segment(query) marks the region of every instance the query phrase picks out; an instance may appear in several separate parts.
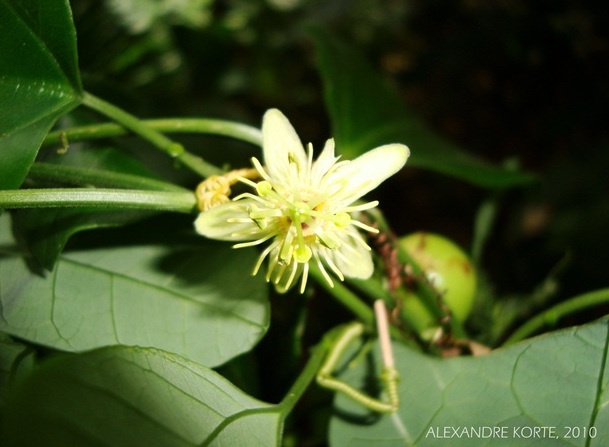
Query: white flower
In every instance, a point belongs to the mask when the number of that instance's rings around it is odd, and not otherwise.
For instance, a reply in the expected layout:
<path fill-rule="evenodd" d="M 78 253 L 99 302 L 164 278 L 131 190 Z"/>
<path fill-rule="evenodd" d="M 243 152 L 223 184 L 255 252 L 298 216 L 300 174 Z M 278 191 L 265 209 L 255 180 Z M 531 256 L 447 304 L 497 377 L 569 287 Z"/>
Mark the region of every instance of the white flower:
<path fill-rule="evenodd" d="M 355 219 L 353 214 L 378 206 L 377 201 L 360 204 L 353 203 L 402 168 L 410 154 L 408 148 L 400 144 L 390 144 L 376 148 L 351 161 L 341 161 L 335 156 L 333 139 L 328 139 L 318 159 L 313 162 L 313 150 L 309 143 L 307 152 L 287 118 L 278 110 L 272 109 L 265 113 L 262 126 L 264 166 L 254 157 L 252 161 L 262 180 L 257 183 L 242 177 L 240 181 L 252 187 L 255 193 L 243 193 L 233 200 L 201 213 L 195 222 L 197 232 L 209 238 L 241 242 L 235 248 L 258 245 L 270 240 L 270 244 L 261 253 L 253 271 L 255 276 L 265 259 L 269 259 L 266 280 L 274 283 L 281 292 L 288 290 L 302 274 L 300 292 L 304 292 L 309 270 L 309 262 L 315 262 L 329 284 L 334 285 L 327 268 L 343 281 L 345 276 L 366 279 L 373 273 L 373 263 L 370 250 L 357 228 L 375 233 L 375 229 Z"/>

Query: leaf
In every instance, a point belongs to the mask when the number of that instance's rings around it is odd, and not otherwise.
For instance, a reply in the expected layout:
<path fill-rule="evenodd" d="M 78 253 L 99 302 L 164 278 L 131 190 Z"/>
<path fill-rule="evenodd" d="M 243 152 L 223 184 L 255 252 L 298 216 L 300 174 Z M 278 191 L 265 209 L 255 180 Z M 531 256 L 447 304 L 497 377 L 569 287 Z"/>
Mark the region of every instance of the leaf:
<path fill-rule="evenodd" d="M 396 415 L 383 417 L 369 414 L 365 409 L 342 396 L 335 400 L 337 414 L 332 419 L 330 427 L 330 444 L 334 447 L 348 445 L 421 446 L 458 445 L 476 446 L 535 445 L 570 446 L 609 446 L 609 397 L 608 338 L 609 320 L 605 319 L 582 327 L 565 330 L 540 337 L 478 357 L 462 357 L 443 360 L 426 356 L 395 344 L 396 365 L 401 375 L 400 389 L 401 407 Z M 341 378 L 349 383 L 362 384 L 368 376 L 367 365 L 361 361 L 356 367 L 347 371 Z M 460 438 L 454 435 L 453 428 L 463 434 Z M 498 435 L 488 437 L 489 429 Z M 463 429 L 469 430 L 470 435 L 464 435 Z"/>
<path fill-rule="evenodd" d="M 76 38 L 68 0 L 32 0 L 25 2 L 14 0 L 0 1 L 0 29 L 5 38 L 0 39 L 0 155 L 2 159 L 0 166 L 0 189 L 12 189 L 20 186 L 45 136 L 59 117 L 79 104 L 82 91 L 77 63 Z"/>
<path fill-rule="evenodd" d="M 269 322 L 269 313 L 266 284 L 261 276 L 253 277 L 249 274 L 257 256 L 255 250 L 234 250 L 225 244 L 213 243 L 199 237 L 194 244 L 169 246 L 147 245 L 95 249 L 62 254 L 53 272 L 44 277 L 31 273 L 23 259 L 5 250 L 0 257 L 0 330 L 29 341 L 58 349 L 75 352 L 116 344 L 158 348 L 181 355 L 211 367 L 219 365 L 244 352 L 249 351 L 266 332 Z"/>
<path fill-rule="evenodd" d="M 13 211 L 15 230 L 22 234 L 29 250 L 43 268 L 51 271 L 69 239 L 78 232 L 89 230 L 120 226 L 150 216 L 152 212 L 140 211 L 118 210 L 101 211 L 97 208 L 46 208 Z"/>
<path fill-rule="evenodd" d="M 266 447 L 279 445 L 283 419 L 278 407 L 259 401 L 247 395 L 212 370 L 173 354 L 151 349 L 114 347 L 56 360 L 47 363 L 20 388 L 8 406 L 1 436 L 9 446 L 63 446 L 96 447 L 100 445 L 118 447 L 237 446 L 241 445 Z"/>
<path fill-rule="evenodd" d="M 453 144 L 430 131 L 416 116 L 400 98 L 398 93 L 385 82 L 370 66 L 360 54 L 321 28 L 314 28 L 311 36 L 316 46 L 318 64 L 324 84 L 325 102 L 331 118 L 333 133 L 339 151 L 348 158 L 353 158 L 375 147 L 390 143 L 404 143 L 411 149 L 411 157 L 407 165 L 434 171 L 458 178 L 479 186 L 501 188 L 527 183 L 533 180 L 533 176 L 520 172 L 508 170 L 490 165 L 464 152 Z"/>
<path fill-rule="evenodd" d="M 119 226 L 150 216 L 151 212 L 119 210 L 103 210 L 87 208 L 47 208 L 43 209 L 29 209 L 12 211 L 15 220 L 14 229 L 23 239 L 29 250 L 41 265 L 48 270 L 52 270 L 58 257 L 71 237 L 78 232 L 95 229 Z M 71 148 L 68 152 L 62 155 L 44 154 L 45 160 L 54 164 L 68 166 L 77 166 L 81 168 L 114 172 L 135 175 L 149 179 L 156 179 L 138 160 L 123 151 L 112 148 L 96 148 L 92 150 L 79 150 L 79 148 Z M 120 185 L 100 184 L 93 186 L 110 187 L 120 187 Z"/>
<path fill-rule="evenodd" d="M 33 350 L 25 345 L 14 341 L 7 335 L 0 332 L 0 408 L 4 406 L 7 390 L 14 381 L 20 379 L 28 374 L 34 369 L 35 357 Z"/>

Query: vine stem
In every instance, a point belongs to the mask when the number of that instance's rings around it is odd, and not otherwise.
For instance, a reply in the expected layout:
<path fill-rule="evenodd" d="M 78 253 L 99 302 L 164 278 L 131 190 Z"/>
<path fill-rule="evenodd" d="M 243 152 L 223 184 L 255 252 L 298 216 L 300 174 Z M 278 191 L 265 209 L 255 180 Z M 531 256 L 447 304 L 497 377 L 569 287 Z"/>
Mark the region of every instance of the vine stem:
<path fill-rule="evenodd" d="M 123 110 L 85 91 L 83 97 L 82 104 L 120 123 L 126 128 L 146 139 L 156 147 L 182 163 L 194 172 L 204 177 L 207 177 L 224 173 L 221 169 L 186 151 L 182 145 L 168 138 L 163 134 L 157 130 L 149 126 L 143 121 Z"/>
<path fill-rule="evenodd" d="M 512 344 L 522 340 L 537 332 L 546 325 L 554 324 L 562 317 L 590 308 L 604 304 L 609 304 L 609 288 L 605 288 L 580 295 L 558 304 L 548 309 L 534 317 L 520 327 L 505 341 L 504 346 Z"/>
<path fill-rule="evenodd" d="M 334 282 L 334 286 L 329 285 L 322 273 L 316 265 L 312 263 L 310 265 L 310 274 L 316 281 L 320 285 L 328 291 L 336 299 L 354 314 L 358 317 L 358 319 L 367 325 L 372 325 L 374 322 L 374 314 L 368 305 L 346 287 L 338 282 Z"/>
<path fill-rule="evenodd" d="M 6 190 L 0 192 L 0 209 L 73 207 L 104 208 L 117 208 L 140 209 L 192 213 L 196 205 L 195 195 L 191 192 L 150 191 L 143 190 L 76 188 L 46 188 L 40 189 Z"/>
<path fill-rule="evenodd" d="M 278 405 L 285 417 L 291 412 L 317 374 L 321 367 L 331 344 L 328 340 L 331 338 L 333 339 L 334 331 L 330 331 L 319 344 L 314 347 L 308 360 L 304 368 L 301 372 L 292 386 Z"/>
<path fill-rule="evenodd" d="M 158 132 L 167 133 L 194 133 L 216 135 L 234 138 L 258 146 L 262 146 L 262 133 L 258 128 L 240 123 L 225 120 L 202 118 L 168 118 L 166 119 L 141 119 L 141 123 Z M 70 142 L 84 141 L 105 138 L 115 137 L 127 135 L 131 131 L 126 127 L 116 123 L 100 123 L 53 131 L 49 133 L 43 142 L 43 146 L 62 144 L 64 139 Z"/>

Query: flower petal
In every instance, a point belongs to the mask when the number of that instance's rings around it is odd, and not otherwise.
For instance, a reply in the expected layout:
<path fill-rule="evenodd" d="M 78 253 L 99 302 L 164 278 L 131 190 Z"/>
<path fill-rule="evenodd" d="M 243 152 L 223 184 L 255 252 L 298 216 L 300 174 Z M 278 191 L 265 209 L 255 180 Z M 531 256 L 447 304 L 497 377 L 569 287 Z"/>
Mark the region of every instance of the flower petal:
<path fill-rule="evenodd" d="M 405 164 L 410 154 L 408 147 L 401 144 L 388 144 L 374 149 L 365 153 L 354 160 L 339 167 L 332 175 L 331 181 L 338 183 L 342 182 L 346 182 L 346 186 L 337 193 L 334 198 L 338 204 L 345 206 L 351 203 L 377 187 L 381 183 L 389 177 L 399 171 Z"/>
<path fill-rule="evenodd" d="M 367 279 L 372 275 L 374 268 L 371 252 L 367 245 L 358 231 L 354 229 L 353 231 L 341 234 L 342 244 L 337 250 L 332 250 L 326 249 L 326 253 L 335 265 L 345 276 L 354 278 Z"/>
<path fill-rule="evenodd" d="M 268 234 L 269 230 L 260 228 L 253 220 L 249 218 L 248 209 L 257 203 L 253 200 L 249 199 L 244 199 L 238 201 L 226 203 L 213 208 L 207 211 L 200 213 L 195 222 L 195 228 L 198 233 L 209 238 L 221 240 L 234 241 L 247 241 L 259 239 Z"/>
<path fill-rule="evenodd" d="M 339 158 L 335 156 L 335 149 L 334 139 L 331 138 L 326 141 L 324 148 L 321 153 L 317 159 L 313 164 L 311 171 L 311 180 L 312 184 L 319 184 L 324 176 L 336 162 Z"/>
<path fill-rule="evenodd" d="M 264 163 L 269 174 L 276 181 L 282 183 L 290 184 L 290 180 L 294 181 L 293 174 L 290 168 L 290 163 L 295 163 L 298 168 L 299 173 L 304 173 L 307 167 L 308 163 L 307 157 L 303 146 L 297 134 L 287 118 L 277 109 L 270 109 L 264 114 L 262 126 Z"/>

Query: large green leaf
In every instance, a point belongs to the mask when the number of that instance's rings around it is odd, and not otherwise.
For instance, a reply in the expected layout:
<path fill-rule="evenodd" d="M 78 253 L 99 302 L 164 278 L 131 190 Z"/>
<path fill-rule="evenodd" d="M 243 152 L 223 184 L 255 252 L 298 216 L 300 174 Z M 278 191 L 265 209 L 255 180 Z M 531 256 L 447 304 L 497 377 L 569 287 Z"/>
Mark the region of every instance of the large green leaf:
<path fill-rule="evenodd" d="M 53 271 L 44 277 L 32 273 L 22 258 L 5 250 L 0 255 L 0 330 L 29 341 L 68 351 L 79 351 L 116 344 L 153 347 L 176 353 L 209 366 L 216 366 L 252 348 L 264 334 L 268 326 L 269 314 L 266 285 L 260 276 L 253 277 L 249 274 L 256 258 L 255 250 L 234 250 L 225 244 L 214 243 L 201 238 L 189 245 L 174 245 L 170 246 L 140 245 L 64 253 L 59 259 Z"/>
<path fill-rule="evenodd" d="M 389 143 L 404 143 L 411 149 L 411 157 L 407 165 L 434 171 L 468 181 L 474 184 L 489 187 L 505 187 L 530 182 L 533 176 L 520 172 L 515 172 L 490 165 L 464 152 L 453 144 L 430 131 L 407 105 L 400 98 L 399 94 L 376 73 L 359 53 L 322 29 L 316 27 L 311 34 L 317 48 L 318 64 L 324 84 L 326 105 L 332 121 L 332 128 L 338 151 L 350 159 L 377 146 Z"/>
<path fill-rule="evenodd" d="M 84 447 L 103 446 L 122 447 L 251 446 L 269 447 L 279 445 L 284 417 L 277 407 L 252 398 L 210 369 L 175 355 L 152 349 L 113 347 L 53 361 L 44 366 L 24 384 L 9 403 L 0 436 L 8 446 Z"/>
<path fill-rule="evenodd" d="M 399 446 L 534 446 L 609 446 L 609 370 L 608 366 L 609 320 L 602 320 L 595 323 L 538 337 L 484 356 L 443 360 L 422 355 L 399 345 L 395 345 L 396 365 L 401 374 L 400 391 L 401 405 L 398 413 L 392 416 L 375 416 L 340 395 L 336 402 L 338 412 L 331 422 L 330 437 L 332 446 L 362 446 L 366 445 Z M 341 378 L 353 384 L 363 384 L 368 377 L 369 364 L 361 363 L 344 373 Z M 461 434 L 459 438 L 452 429 Z"/>
<path fill-rule="evenodd" d="M 0 41 L 0 158 L 0 189 L 18 188 L 34 159 L 43 139 L 58 117 L 79 104 L 82 91 L 77 64 L 76 37 L 68 0 L 5 0 L 0 3 L 0 27 L 3 37 Z"/>

